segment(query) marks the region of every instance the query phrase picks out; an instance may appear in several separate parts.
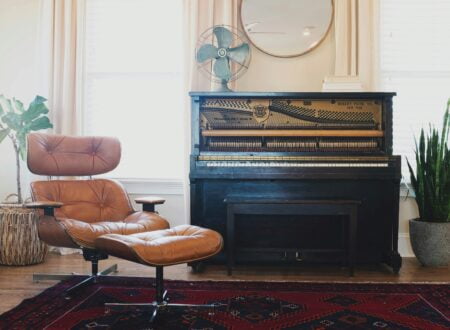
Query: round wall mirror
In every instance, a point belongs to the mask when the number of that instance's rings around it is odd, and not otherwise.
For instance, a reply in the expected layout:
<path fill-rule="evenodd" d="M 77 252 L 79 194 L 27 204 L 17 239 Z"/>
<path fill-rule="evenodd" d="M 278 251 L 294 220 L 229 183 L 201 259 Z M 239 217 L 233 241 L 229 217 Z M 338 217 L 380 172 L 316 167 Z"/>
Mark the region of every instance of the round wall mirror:
<path fill-rule="evenodd" d="M 241 17 L 242 25 L 248 37 L 255 47 L 268 54 L 279 57 L 292 57 L 301 55 L 306 53 L 317 47 L 325 37 L 331 26 L 333 15 L 333 0 L 242 0 L 241 7 Z"/>

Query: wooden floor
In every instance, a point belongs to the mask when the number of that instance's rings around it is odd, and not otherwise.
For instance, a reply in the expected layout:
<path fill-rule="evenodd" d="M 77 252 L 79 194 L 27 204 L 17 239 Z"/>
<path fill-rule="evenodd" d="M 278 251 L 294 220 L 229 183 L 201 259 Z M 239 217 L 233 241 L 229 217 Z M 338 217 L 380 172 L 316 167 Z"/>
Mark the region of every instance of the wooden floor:
<path fill-rule="evenodd" d="M 355 277 L 348 277 L 346 268 L 326 266 L 314 266 L 278 269 L 274 267 L 238 266 L 234 271 L 233 276 L 227 276 L 225 267 L 216 265 L 208 266 L 204 272 L 199 274 L 193 273 L 190 267 L 184 264 L 165 268 L 165 278 L 169 279 L 190 280 L 243 281 L 292 281 L 355 282 L 439 282 L 450 283 L 450 273 L 448 268 L 426 268 L 419 265 L 415 258 L 404 258 L 404 263 L 399 275 L 394 275 L 387 269 L 381 266 L 357 267 Z M 69 273 L 74 272 L 82 274 L 88 274 L 90 270 L 90 263 L 84 261 L 81 255 L 75 254 L 63 256 L 52 253 L 48 255 L 44 263 L 38 265 L 18 267 L 0 266 L 0 314 L 19 304 L 22 300 L 36 295 L 57 282 L 53 281 L 44 281 L 37 283 L 32 282 L 32 273 Z M 156 271 L 152 268 L 111 257 L 99 263 L 101 270 L 117 262 L 119 269 L 118 276 L 135 276 L 154 277 Z"/>

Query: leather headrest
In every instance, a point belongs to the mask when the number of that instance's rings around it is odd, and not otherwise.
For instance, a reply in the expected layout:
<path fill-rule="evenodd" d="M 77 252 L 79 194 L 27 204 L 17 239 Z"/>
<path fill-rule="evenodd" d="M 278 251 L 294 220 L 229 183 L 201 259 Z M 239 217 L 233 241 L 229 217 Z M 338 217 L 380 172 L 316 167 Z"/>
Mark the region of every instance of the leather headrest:
<path fill-rule="evenodd" d="M 39 133 L 32 133 L 27 136 L 28 142 L 28 151 L 27 162 L 29 170 L 34 174 L 50 176 L 88 176 L 106 173 L 116 168 L 119 163 L 121 155 L 121 148 L 119 140 L 113 137 L 98 137 L 96 136 L 86 137 L 55 135 Z"/>

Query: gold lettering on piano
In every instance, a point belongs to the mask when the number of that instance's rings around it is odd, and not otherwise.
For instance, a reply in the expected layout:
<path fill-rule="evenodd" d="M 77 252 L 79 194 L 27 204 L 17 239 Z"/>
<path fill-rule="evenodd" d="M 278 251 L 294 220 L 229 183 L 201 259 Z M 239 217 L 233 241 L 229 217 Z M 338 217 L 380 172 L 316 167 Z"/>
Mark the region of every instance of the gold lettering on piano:
<path fill-rule="evenodd" d="M 253 118 L 259 123 L 265 122 L 269 117 L 270 113 L 269 108 L 265 105 L 261 104 L 257 104 L 253 106 Z"/>

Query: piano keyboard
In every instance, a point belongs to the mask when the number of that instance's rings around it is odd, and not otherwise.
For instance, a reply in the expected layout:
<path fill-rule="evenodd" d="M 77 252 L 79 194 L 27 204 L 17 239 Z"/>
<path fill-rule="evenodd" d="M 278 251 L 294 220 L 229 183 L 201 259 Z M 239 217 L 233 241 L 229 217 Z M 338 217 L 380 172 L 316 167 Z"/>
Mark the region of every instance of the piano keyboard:
<path fill-rule="evenodd" d="M 322 167 L 335 167 L 346 168 L 350 167 L 367 168 L 372 168 L 389 167 L 389 164 L 387 162 L 361 163 L 343 163 L 331 163 L 333 162 L 325 163 L 310 163 L 288 162 L 259 162 L 251 161 L 253 162 L 245 161 L 210 161 L 205 163 L 207 167 Z"/>

